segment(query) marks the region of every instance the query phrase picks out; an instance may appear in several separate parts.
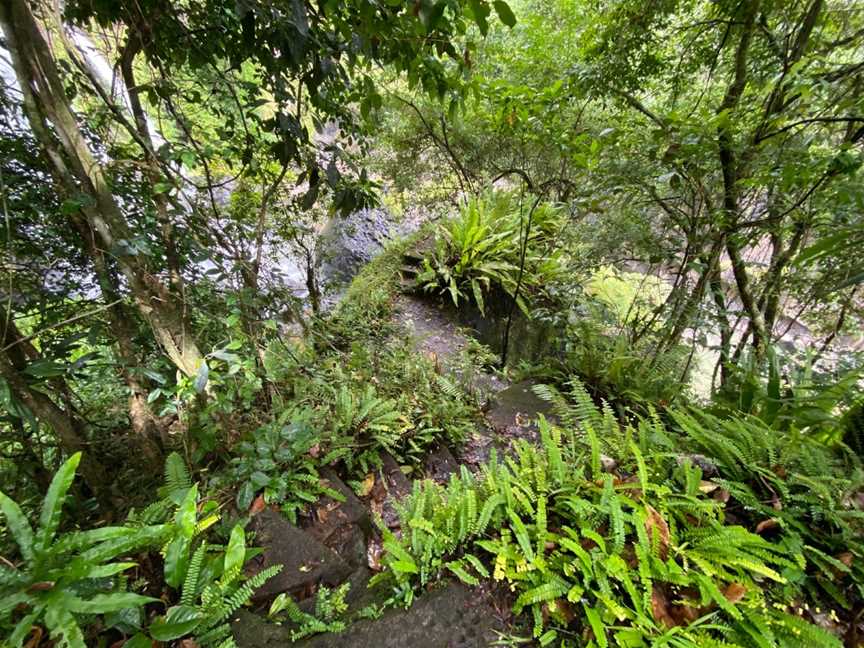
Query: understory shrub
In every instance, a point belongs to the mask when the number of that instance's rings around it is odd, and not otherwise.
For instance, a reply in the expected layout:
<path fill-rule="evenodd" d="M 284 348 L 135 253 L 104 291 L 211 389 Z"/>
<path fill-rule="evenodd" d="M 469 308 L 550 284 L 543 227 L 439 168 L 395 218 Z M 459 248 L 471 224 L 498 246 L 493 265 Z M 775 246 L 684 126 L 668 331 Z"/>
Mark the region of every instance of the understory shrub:
<path fill-rule="evenodd" d="M 497 192 L 470 199 L 457 217 L 445 222 L 436 232 L 434 248 L 424 256 L 421 273 L 417 277 L 417 286 L 426 292 L 447 295 L 457 307 L 462 300 L 473 300 L 481 312 L 485 313 L 486 297 L 494 288 L 502 290 L 511 297 L 515 295 L 519 280 L 522 246 L 525 245 L 525 266 L 517 303 L 527 315 L 529 302 L 541 292 L 544 284 L 561 275 L 564 267 L 564 254 L 554 243 L 564 221 L 562 211 L 548 203 L 538 204 L 532 211 L 530 202 L 505 192 Z M 531 232 L 527 232 L 529 213 L 531 221 Z"/>

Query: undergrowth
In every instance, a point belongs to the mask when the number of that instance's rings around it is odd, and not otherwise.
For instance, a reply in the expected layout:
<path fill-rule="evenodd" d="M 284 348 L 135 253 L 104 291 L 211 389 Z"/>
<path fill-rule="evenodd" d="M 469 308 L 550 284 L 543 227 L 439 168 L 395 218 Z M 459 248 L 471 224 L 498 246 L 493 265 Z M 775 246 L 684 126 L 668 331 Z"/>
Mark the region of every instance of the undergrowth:
<path fill-rule="evenodd" d="M 863 485 L 861 471 L 812 441 L 783 438 L 757 422 L 733 418 L 722 420 L 697 412 L 676 411 L 668 423 L 653 415 L 622 425 L 609 408 L 597 409 L 584 390 L 574 405 L 559 399 L 556 407 L 564 428 L 540 420 L 541 447 L 521 443 L 512 457 L 490 459 L 477 476 L 464 470 L 445 486 L 419 481 L 401 513 L 402 538 L 384 530 L 386 572 L 377 579 L 392 579 L 403 601 L 411 602 L 415 589 L 450 573 L 472 586 L 487 578 L 506 583 L 513 594 L 513 611 L 529 615 L 533 635 L 542 645 L 587 646 L 840 646 L 840 640 L 811 621 L 829 596 L 834 609 L 852 611 L 861 602 L 862 512 L 852 497 Z M 606 454 L 615 456 L 616 469 L 601 460 Z"/>

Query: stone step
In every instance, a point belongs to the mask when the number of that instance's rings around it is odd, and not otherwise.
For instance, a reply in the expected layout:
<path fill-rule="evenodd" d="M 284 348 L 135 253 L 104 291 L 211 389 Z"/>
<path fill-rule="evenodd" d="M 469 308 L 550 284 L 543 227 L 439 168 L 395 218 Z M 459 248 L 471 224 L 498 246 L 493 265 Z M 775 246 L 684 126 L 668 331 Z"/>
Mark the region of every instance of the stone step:
<path fill-rule="evenodd" d="M 485 648 L 493 643 L 497 637 L 496 630 L 501 630 L 504 626 L 490 595 L 479 588 L 470 589 L 459 582 L 450 582 L 435 590 L 420 595 L 409 609 L 395 608 L 388 610 L 378 619 L 365 619 L 357 621 L 340 634 L 322 634 L 292 643 L 290 629 L 271 623 L 245 610 L 238 612 L 232 620 L 232 629 L 238 648 L 259 648 L 294 645 L 309 648 Z"/>
<path fill-rule="evenodd" d="M 317 501 L 313 507 L 309 519 L 304 522 L 303 529 L 322 544 L 335 552 L 352 568 L 356 569 L 366 563 L 366 544 L 373 531 L 373 525 L 369 511 L 350 488 L 343 482 L 332 468 L 326 468 L 321 471 L 322 481 L 342 495 L 344 502 L 325 496 Z"/>
<path fill-rule="evenodd" d="M 439 443 L 426 457 L 423 464 L 424 472 L 426 477 L 441 484 L 446 484 L 451 474 L 459 472 L 459 463 L 447 447 Z"/>
<path fill-rule="evenodd" d="M 287 592 L 304 596 L 309 594 L 321 583 L 334 587 L 350 576 L 353 568 L 341 556 L 318 540 L 314 535 L 291 524 L 277 511 L 265 509 L 253 517 L 249 530 L 254 532 L 253 545 L 262 549 L 262 553 L 250 560 L 246 568 L 251 574 L 277 564 L 283 565 L 282 570 L 257 591 L 254 597 L 255 602 L 263 602 L 282 592 Z"/>

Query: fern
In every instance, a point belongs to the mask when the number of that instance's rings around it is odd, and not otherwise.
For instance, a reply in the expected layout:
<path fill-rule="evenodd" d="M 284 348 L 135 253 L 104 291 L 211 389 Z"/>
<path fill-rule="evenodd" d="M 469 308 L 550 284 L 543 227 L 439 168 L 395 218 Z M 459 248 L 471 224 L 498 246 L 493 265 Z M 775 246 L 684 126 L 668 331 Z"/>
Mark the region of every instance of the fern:
<path fill-rule="evenodd" d="M 827 551 L 799 541 L 801 515 L 813 515 L 794 503 L 825 499 L 818 511 L 851 531 L 861 522 L 836 503 L 838 495 L 830 487 L 838 477 L 796 474 L 782 485 L 770 462 L 783 461 L 787 453 L 783 443 L 761 441 L 758 424 L 673 412 L 673 421 L 684 429 L 684 434 L 724 470 L 727 462 L 734 462 L 730 479 L 705 482 L 700 468 L 690 460 L 675 461 L 668 451 L 675 436 L 656 415 L 633 426 L 620 424 L 608 407 L 601 409 L 583 399 L 579 429 L 565 448 L 561 430 L 541 420 L 540 448 L 517 442 L 514 456 L 484 465 L 476 476 L 462 470 L 445 487 L 429 482 L 417 486 L 401 511 L 403 529 L 411 530 L 400 540 L 385 530 L 384 565 L 401 586 L 424 584 L 446 572 L 473 586 L 488 577 L 505 581 L 516 594 L 514 611 L 529 614 L 536 639 L 548 642 L 573 622 L 573 603 L 583 602 L 576 613 L 580 627 L 590 627 L 597 645 L 608 645 L 612 637 L 636 645 L 792 647 L 808 639 L 818 646 L 837 646 L 830 636 L 801 619 L 791 621 L 770 607 L 771 584 L 789 589 L 804 579 L 805 555 L 824 572 L 837 571 L 848 575 L 850 568 Z M 788 509 L 775 510 L 757 490 L 766 484 L 788 501 L 796 516 L 785 521 L 783 542 L 771 541 L 741 525 L 723 524 L 724 503 L 710 496 L 716 488 L 727 488 L 733 496 L 774 517 L 783 517 Z M 598 428 L 607 442 L 614 423 L 618 463 L 635 476 L 625 479 L 601 470 Z M 587 459 L 593 468 L 588 480 L 572 462 Z M 728 432 L 721 440 L 706 431 L 703 420 Z M 683 619 L 669 626 L 669 609 Z M 662 452 L 654 451 L 652 444 L 659 441 Z"/>

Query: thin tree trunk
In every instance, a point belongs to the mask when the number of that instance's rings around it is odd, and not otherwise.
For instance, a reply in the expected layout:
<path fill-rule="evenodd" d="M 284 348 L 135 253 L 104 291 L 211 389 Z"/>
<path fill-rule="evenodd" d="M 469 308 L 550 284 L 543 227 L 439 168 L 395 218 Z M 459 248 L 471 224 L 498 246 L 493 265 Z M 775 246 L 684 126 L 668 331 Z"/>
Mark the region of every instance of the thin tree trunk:
<path fill-rule="evenodd" d="M 97 236 L 100 248 L 115 253 L 119 268 L 128 282 L 137 307 L 153 330 L 155 338 L 175 365 L 188 377 L 196 374 L 203 358 L 191 334 L 185 308 L 157 277 L 150 272 L 136 253 L 125 250 L 122 242 L 132 238 L 129 226 L 118 205 L 102 168 L 92 154 L 71 110 L 50 49 L 27 3 L 23 0 L 6 0 L 0 4 L 0 22 L 7 39 L 14 69 L 22 90 L 25 113 L 63 193 L 70 200 L 83 193 L 93 199 L 94 205 L 81 205 L 80 210 Z M 52 126 L 57 139 L 53 136 L 48 124 Z"/>
<path fill-rule="evenodd" d="M 729 377 L 732 331 L 729 320 L 726 302 L 726 297 L 722 285 L 720 269 L 716 265 L 709 282 L 709 289 L 715 304 L 720 333 L 720 381 L 721 387 L 726 385 Z"/>
<path fill-rule="evenodd" d="M 56 433 L 58 443 L 63 452 L 68 455 L 77 452 L 83 452 L 79 470 L 88 487 L 100 500 L 107 501 L 106 490 L 108 483 L 107 475 L 96 453 L 88 451 L 88 443 L 84 434 L 85 426 L 72 410 L 65 411 L 44 393 L 32 387 L 22 373 L 28 364 L 28 360 L 20 343 L 24 339 L 11 321 L 2 343 L 3 349 L 0 353 L 0 374 L 17 400 L 31 411 L 36 418 Z"/>
<path fill-rule="evenodd" d="M 122 302 L 116 276 L 108 266 L 105 257 L 97 247 L 92 234 L 85 223 L 79 220 L 78 227 L 87 249 L 93 261 L 104 302 L 111 305 L 106 311 L 111 333 L 116 343 L 116 349 L 122 377 L 129 391 L 128 413 L 135 440 L 148 463 L 160 468 L 163 460 L 162 440 L 163 432 L 147 401 L 148 390 L 136 371 L 140 364 L 133 341 L 132 315 Z"/>
<path fill-rule="evenodd" d="M 135 55 L 140 51 L 140 41 L 137 35 L 131 34 L 120 60 L 120 68 L 129 99 L 130 108 L 134 117 L 136 129 L 141 140 L 145 145 L 143 149 L 146 163 L 145 172 L 150 183 L 154 185 L 163 179 L 150 133 L 147 117 L 140 100 L 140 91 L 135 79 L 133 63 Z M 169 213 L 170 205 L 166 194 L 154 192 L 153 199 L 164 245 L 171 284 L 176 293 L 182 296 L 184 287 L 181 262 L 174 237 L 174 225 Z"/>

